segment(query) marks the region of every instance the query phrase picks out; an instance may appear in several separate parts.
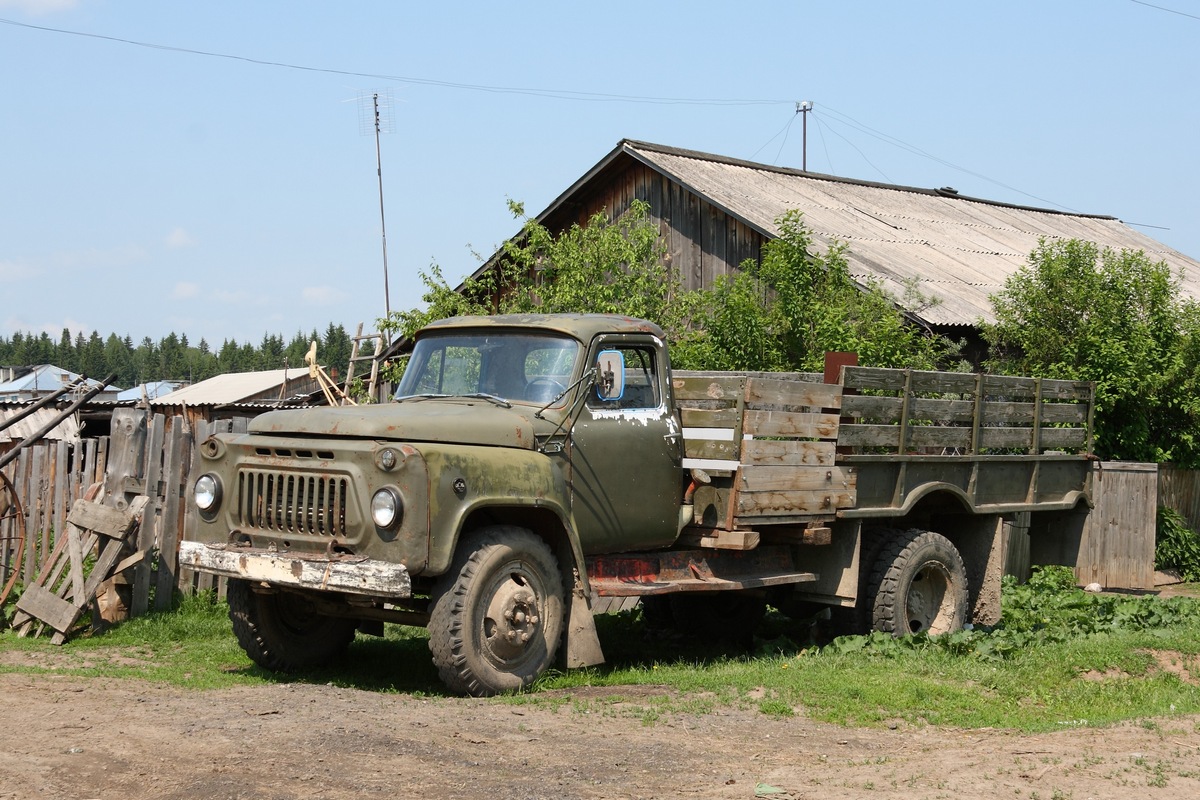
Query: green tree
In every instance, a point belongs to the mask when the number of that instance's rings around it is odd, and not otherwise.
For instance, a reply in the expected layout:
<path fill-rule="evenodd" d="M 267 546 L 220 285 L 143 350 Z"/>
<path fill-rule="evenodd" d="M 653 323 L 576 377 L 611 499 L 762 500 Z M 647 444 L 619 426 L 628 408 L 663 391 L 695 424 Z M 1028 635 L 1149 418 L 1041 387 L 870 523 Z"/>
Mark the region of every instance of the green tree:
<path fill-rule="evenodd" d="M 627 211 L 612 221 L 604 210 L 593 215 L 585 226 L 576 224 L 556 236 L 537 221 L 526 216 L 522 204 L 510 201 L 508 210 L 524 223 L 521 234 L 505 243 L 497 263 L 480 277 L 466 280 L 460 292 L 448 285 L 436 265 L 421 275 L 426 287 L 424 309 L 393 313 L 391 320 L 380 321 L 381 330 L 398 331 L 406 337 L 434 319 L 471 314 L 516 313 L 619 313 L 651 320 L 668 329 L 675 327 L 681 309 L 677 278 L 662 262 L 663 247 L 657 226 L 650 217 L 648 203 L 635 200 Z"/>
<path fill-rule="evenodd" d="M 124 388 L 131 388 L 138 383 L 133 361 L 133 354 L 126 342 L 113 333 L 104 342 L 104 360 L 106 367 L 106 371 L 116 373 L 116 384 Z"/>
<path fill-rule="evenodd" d="M 55 354 L 55 358 L 54 363 L 61 368 L 74 372 L 78 372 L 79 370 L 76 347 L 74 347 L 69 329 L 64 328 L 61 335 Z"/>
<path fill-rule="evenodd" d="M 1181 299 L 1178 282 L 1165 262 L 1154 262 L 1141 251 L 1116 251 L 1079 240 L 1041 241 L 1025 265 L 1008 279 L 1003 290 L 992 297 L 996 321 L 981 328 L 991 350 L 989 367 L 999 371 L 1096 382 L 1096 451 L 1102 458 L 1158 462 L 1172 460 L 1186 466 L 1200 465 L 1200 408 L 1196 408 L 1197 369 L 1200 364 L 1200 314 L 1195 303 Z"/>
<path fill-rule="evenodd" d="M 863 365 L 930 369 L 955 363 L 957 346 L 913 323 L 902 309 L 899 301 L 875 282 L 860 283 L 850 275 L 846 246 L 838 243 L 821 252 L 815 248 L 799 211 L 788 211 L 776 221 L 780 236 L 765 245 L 761 262 L 746 261 L 738 275 L 718 280 L 712 288 L 692 295 L 689 327 L 679 337 L 675 362 L 689 368 L 821 371 L 826 351 L 854 351 Z M 932 302 L 921 296 L 914 285 L 908 289 L 903 305 L 912 309 Z"/>

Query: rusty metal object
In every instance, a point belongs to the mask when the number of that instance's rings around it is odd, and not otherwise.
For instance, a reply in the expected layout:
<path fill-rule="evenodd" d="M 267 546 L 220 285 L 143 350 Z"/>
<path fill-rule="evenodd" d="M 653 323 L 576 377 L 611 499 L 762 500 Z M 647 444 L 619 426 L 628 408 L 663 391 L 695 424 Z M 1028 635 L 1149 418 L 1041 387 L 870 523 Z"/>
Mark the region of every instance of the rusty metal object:
<path fill-rule="evenodd" d="M 16 493 L 15 487 L 7 477 L 0 471 L 0 552 L 16 551 L 11 560 L 6 564 L 0 561 L 0 580 L 4 580 L 4 571 L 9 573 L 0 592 L 0 607 L 4 603 L 14 586 L 20 573 L 26 538 L 26 532 L 24 512 Z M 12 532 L 6 532 L 7 527 Z"/>

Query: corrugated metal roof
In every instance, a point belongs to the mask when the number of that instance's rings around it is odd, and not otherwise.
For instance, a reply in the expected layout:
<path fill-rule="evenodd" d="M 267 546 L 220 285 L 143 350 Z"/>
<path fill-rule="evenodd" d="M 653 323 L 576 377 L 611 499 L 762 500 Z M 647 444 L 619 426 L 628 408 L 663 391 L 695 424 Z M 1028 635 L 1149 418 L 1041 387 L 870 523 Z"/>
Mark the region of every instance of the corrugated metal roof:
<path fill-rule="evenodd" d="M 236 373 L 219 375 L 164 395 L 150 401 L 150 406 L 191 406 L 235 404 L 282 385 L 285 381 L 290 382 L 297 381 L 297 387 L 308 383 L 308 370 L 305 368 Z M 291 388 L 285 388 L 284 399 L 295 393 Z"/>
<path fill-rule="evenodd" d="M 116 402 L 139 401 L 145 397 L 151 401 L 181 388 L 183 381 L 160 381 L 145 383 L 120 392 L 116 398 Z"/>
<path fill-rule="evenodd" d="M 0 384 L 0 399 L 29 399 L 46 395 L 54 392 L 80 378 L 78 374 L 51 364 L 43 364 L 31 367 L 28 372 L 12 380 Z M 86 382 L 88 388 L 102 387 L 100 382 L 89 378 Z M 104 394 L 114 395 L 119 390 L 115 387 L 105 387 Z"/>
<path fill-rule="evenodd" d="M 625 153 L 673 179 L 767 236 L 779 236 L 775 220 L 788 210 L 800 209 L 818 247 L 823 249 L 835 241 L 846 242 L 852 275 L 862 280 L 872 276 L 899 298 L 908 282 L 918 279 L 920 292 L 940 299 L 939 305 L 922 310 L 919 315 L 932 324 L 967 325 L 993 318 L 989 295 L 1001 290 L 1007 278 L 1025 264 L 1041 238 L 1085 240 L 1118 250 L 1141 250 L 1156 261 L 1164 261 L 1180 276 L 1183 294 L 1200 300 L 1200 263 L 1111 217 L 1058 212 L 970 198 L 947 191 L 856 181 L 635 141 L 625 140 L 600 164 L 555 201 L 539 219 L 562 203 L 605 165 Z"/>

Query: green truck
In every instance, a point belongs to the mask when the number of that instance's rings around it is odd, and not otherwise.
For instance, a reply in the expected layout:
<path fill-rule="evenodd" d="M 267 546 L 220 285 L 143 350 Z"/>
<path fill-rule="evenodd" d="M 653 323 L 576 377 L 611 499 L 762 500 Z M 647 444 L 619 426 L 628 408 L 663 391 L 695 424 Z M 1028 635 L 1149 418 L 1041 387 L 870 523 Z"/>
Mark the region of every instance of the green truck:
<path fill-rule="evenodd" d="M 1006 521 L 1026 511 L 1031 537 L 1048 536 L 1090 508 L 1092 384 L 976 374 L 840 366 L 823 375 L 672 372 L 665 334 L 651 322 L 609 315 L 454 317 L 420 330 L 394 399 L 387 404 L 271 411 L 253 419 L 246 434 L 217 434 L 201 442 L 180 566 L 225 577 L 234 632 L 251 659 L 270 670 L 291 671 L 326 663 L 343 653 L 357 632 L 381 633 L 385 622 L 427 626 L 433 661 L 448 688 L 483 696 L 527 686 L 559 659 L 570 668 L 604 661 L 593 615 L 641 604 L 648 618 L 708 637 L 751 631 L 767 605 L 804 614 L 824 606 L 854 629 L 936 634 L 998 619 Z"/>

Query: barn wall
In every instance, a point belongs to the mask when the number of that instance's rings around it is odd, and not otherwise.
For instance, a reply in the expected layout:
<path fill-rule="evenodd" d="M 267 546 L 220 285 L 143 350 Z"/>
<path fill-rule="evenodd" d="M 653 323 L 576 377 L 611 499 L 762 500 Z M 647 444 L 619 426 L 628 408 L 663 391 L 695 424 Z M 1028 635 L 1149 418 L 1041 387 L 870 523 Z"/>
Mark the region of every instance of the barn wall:
<path fill-rule="evenodd" d="M 765 237 L 701 197 L 643 164 L 631 162 L 623 169 L 598 178 L 570 207 L 563 207 L 545 220 L 546 227 L 553 232 L 565 230 L 573 224 L 585 225 L 590 217 L 601 211 L 618 216 L 627 210 L 635 199 L 648 202 L 653 220 L 658 224 L 666 250 L 665 261 L 679 272 L 684 289 L 710 288 L 718 277 L 734 274 L 747 259 L 759 260 Z"/>

